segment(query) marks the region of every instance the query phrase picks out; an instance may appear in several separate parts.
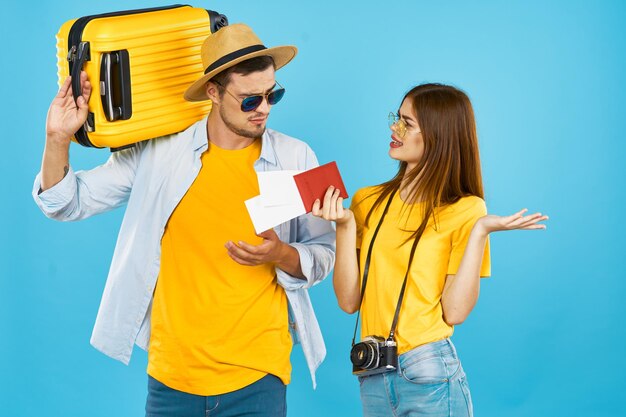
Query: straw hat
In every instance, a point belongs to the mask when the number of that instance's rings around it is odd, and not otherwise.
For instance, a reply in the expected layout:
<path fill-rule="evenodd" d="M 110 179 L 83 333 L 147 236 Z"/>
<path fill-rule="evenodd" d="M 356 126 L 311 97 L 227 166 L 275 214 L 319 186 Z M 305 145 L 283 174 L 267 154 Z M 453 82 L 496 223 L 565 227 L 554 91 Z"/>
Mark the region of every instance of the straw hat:
<path fill-rule="evenodd" d="M 204 75 L 189 87 L 184 94 L 184 98 L 189 101 L 200 101 L 208 99 L 206 92 L 206 83 L 217 74 L 243 61 L 260 56 L 271 56 L 274 60 L 276 69 L 283 67 L 295 57 L 298 49 L 294 46 L 281 46 L 269 48 L 265 47 L 260 40 L 254 33 L 251 28 L 244 24 L 233 24 L 220 29 L 208 37 L 204 42 L 201 49 L 201 55 L 204 68 Z"/>

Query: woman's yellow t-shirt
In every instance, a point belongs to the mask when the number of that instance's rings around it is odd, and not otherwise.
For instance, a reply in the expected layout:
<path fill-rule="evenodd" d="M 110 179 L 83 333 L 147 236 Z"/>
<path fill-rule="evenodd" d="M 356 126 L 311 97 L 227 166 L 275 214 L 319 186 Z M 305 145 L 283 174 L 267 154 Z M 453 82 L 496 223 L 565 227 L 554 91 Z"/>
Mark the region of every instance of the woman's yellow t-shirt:
<path fill-rule="evenodd" d="M 151 320 L 151 335 L 148 357 L 148 374 L 171 388 L 197 395 L 217 395 L 237 390 L 258 380 L 269 373 L 277 376 L 287 385 L 290 380 L 290 355 L 292 344 L 289 332 L 287 299 L 283 288 L 278 285 L 273 265 L 246 266 L 238 264 L 229 257 L 224 246 L 227 241 L 243 241 L 257 245 L 263 241 L 255 232 L 243 201 L 259 194 L 257 177 L 253 167 L 260 154 L 261 144 L 257 139 L 251 146 L 238 150 L 223 150 L 212 143 L 201 158 L 202 167 L 196 179 L 170 217 L 161 242 L 161 267 L 154 296 Z"/>
<path fill-rule="evenodd" d="M 409 275 L 396 330 L 396 338 L 399 354 L 404 353 L 418 346 L 452 336 L 453 327 L 444 322 L 441 298 L 447 275 L 456 275 L 471 231 L 477 219 L 487 214 L 484 201 L 480 197 L 468 196 L 437 211 L 436 222 L 431 218 L 417 246 Z M 390 331 L 400 292 L 407 267 L 413 240 L 406 241 L 422 222 L 421 203 L 416 203 L 411 211 L 396 193 L 375 241 L 370 262 L 368 280 L 362 307 L 363 322 L 360 336 L 376 335 L 387 338 Z M 354 213 L 357 226 L 357 247 L 360 251 L 360 269 L 362 273 L 372 236 L 384 210 L 387 200 L 376 208 L 366 226 L 365 219 L 378 195 L 377 187 L 368 187 L 357 191 L 352 200 L 351 209 Z M 487 240 L 482 263 L 480 277 L 490 276 L 489 244 Z"/>

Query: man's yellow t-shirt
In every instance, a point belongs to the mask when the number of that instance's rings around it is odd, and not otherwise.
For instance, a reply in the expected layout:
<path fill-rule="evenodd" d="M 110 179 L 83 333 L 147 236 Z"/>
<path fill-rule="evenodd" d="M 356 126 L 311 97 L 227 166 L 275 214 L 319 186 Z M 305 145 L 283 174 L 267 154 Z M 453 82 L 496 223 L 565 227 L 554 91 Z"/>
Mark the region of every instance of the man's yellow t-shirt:
<path fill-rule="evenodd" d="M 262 239 L 256 235 L 243 201 L 260 194 L 257 179 L 253 166 L 260 154 L 261 143 L 258 139 L 251 145 L 241 150 L 224 150 L 211 143 L 208 150 L 202 155 L 202 167 L 196 179 L 170 217 L 161 242 L 161 267 L 154 296 L 151 319 L 151 336 L 149 348 L 148 374 L 169 387 L 196 395 L 216 395 L 240 389 L 260 379 L 268 373 L 278 376 L 285 384 L 289 384 L 291 371 L 290 356 L 292 344 L 288 326 L 288 311 L 286 295 L 282 287 L 278 286 L 273 265 L 243 266 L 230 259 L 224 246 L 227 241 L 261 244 Z"/>
<path fill-rule="evenodd" d="M 452 336 L 453 327 L 444 322 L 441 298 L 447 275 L 457 273 L 470 233 L 477 219 L 486 214 L 486 205 L 480 197 L 469 196 L 439 210 L 435 220 L 431 218 L 417 246 L 409 275 L 396 331 L 399 355 L 418 346 Z M 373 335 L 388 338 L 407 266 L 413 241 L 406 241 L 422 222 L 421 203 L 416 203 L 411 211 L 409 205 L 404 205 L 397 192 L 375 240 L 370 262 L 368 279 L 362 309 L 363 320 L 361 333 L 362 337 Z M 377 187 L 367 187 L 354 194 L 351 206 L 357 225 L 357 247 L 360 251 L 360 269 L 362 273 L 372 236 L 384 210 L 387 200 L 376 208 L 369 220 L 369 224 L 365 225 L 366 216 L 378 196 Z M 489 244 L 487 241 L 482 262 L 480 277 L 490 276 Z"/>

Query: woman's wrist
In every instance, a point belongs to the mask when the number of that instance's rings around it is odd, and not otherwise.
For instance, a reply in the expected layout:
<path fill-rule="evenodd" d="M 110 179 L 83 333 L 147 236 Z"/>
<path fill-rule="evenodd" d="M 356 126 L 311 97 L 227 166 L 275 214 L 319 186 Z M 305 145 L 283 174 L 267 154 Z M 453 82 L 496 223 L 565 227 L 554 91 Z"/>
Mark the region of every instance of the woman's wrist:
<path fill-rule="evenodd" d="M 337 218 L 335 221 L 337 228 L 346 228 L 351 226 L 355 226 L 355 221 L 353 213 L 348 209 L 344 209 L 344 216 L 341 218 Z"/>
<path fill-rule="evenodd" d="M 491 231 L 489 230 L 488 229 L 484 222 L 483 218 L 479 218 L 472 229 L 472 234 L 474 234 L 478 237 L 487 237 Z"/>

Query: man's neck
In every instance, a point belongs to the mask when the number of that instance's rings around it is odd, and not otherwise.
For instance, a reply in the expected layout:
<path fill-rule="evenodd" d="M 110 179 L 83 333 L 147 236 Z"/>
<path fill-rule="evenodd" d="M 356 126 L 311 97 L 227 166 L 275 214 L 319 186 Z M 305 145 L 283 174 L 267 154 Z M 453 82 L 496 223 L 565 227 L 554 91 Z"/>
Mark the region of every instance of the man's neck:
<path fill-rule="evenodd" d="M 238 135 L 227 127 L 217 112 L 211 112 L 207 120 L 207 136 L 209 141 L 222 149 L 233 150 L 242 149 L 250 145 L 255 139 Z"/>

